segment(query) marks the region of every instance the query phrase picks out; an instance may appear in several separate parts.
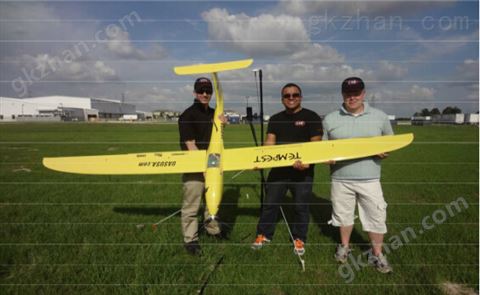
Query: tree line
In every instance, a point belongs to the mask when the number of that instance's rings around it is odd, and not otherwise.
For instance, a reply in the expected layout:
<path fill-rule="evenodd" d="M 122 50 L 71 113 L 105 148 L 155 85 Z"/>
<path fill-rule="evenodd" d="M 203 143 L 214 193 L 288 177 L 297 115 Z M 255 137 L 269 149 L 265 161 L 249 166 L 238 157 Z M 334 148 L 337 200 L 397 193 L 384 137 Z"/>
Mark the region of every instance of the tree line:
<path fill-rule="evenodd" d="M 430 110 L 426 108 L 423 109 L 419 112 L 415 112 L 413 116 L 429 116 L 438 115 L 445 114 L 443 115 L 450 114 L 457 114 L 462 113 L 462 110 L 456 106 L 453 107 L 449 106 L 448 105 L 441 113 L 440 110 L 437 108 L 433 108 Z"/>

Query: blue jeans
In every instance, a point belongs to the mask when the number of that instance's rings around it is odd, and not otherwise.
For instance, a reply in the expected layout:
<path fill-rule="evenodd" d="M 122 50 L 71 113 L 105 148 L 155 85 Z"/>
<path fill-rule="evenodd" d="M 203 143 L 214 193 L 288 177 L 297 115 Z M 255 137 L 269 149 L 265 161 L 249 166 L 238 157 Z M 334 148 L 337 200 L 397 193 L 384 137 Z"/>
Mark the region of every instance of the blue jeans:
<path fill-rule="evenodd" d="M 288 179 L 272 181 L 267 182 L 266 187 L 266 197 L 264 201 L 263 207 L 257 228 L 257 235 L 260 234 L 264 235 L 267 239 L 272 239 L 274 234 L 276 224 L 279 212 L 279 208 L 288 190 L 292 193 L 295 203 L 295 215 L 292 228 L 292 234 L 294 239 L 299 239 L 306 242 L 309 220 L 309 204 L 312 193 L 313 181 L 313 176 L 306 176 L 299 179 Z"/>

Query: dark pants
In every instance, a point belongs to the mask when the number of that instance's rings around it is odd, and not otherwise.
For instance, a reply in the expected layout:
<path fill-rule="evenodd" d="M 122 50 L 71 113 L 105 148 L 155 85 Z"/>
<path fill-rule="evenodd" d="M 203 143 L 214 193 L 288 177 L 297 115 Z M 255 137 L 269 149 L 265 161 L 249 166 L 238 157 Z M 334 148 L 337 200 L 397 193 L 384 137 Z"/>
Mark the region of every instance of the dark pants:
<path fill-rule="evenodd" d="M 309 204 L 312 193 L 312 185 L 313 177 L 309 176 L 306 176 L 299 179 L 285 179 L 281 181 L 268 181 L 266 187 L 266 197 L 264 201 L 263 208 L 257 228 L 257 235 L 261 234 L 272 240 L 278 216 L 282 202 L 288 190 L 292 193 L 295 203 L 295 216 L 292 228 L 292 234 L 294 239 L 300 239 L 305 242 L 306 242 L 309 220 Z"/>

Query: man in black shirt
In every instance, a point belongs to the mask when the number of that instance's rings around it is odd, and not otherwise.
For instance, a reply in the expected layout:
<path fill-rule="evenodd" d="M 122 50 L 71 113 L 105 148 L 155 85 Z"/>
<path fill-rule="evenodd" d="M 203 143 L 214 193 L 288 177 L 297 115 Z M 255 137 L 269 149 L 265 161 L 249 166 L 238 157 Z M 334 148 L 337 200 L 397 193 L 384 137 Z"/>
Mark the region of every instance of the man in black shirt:
<path fill-rule="evenodd" d="M 272 168 L 267 179 L 266 189 L 267 193 L 257 228 L 257 238 L 252 245 L 252 249 L 259 249 L 273 238 L 281 200 L 289 189 L 293 195 L 295 200 L 295 219 L 293 224 L 292 233 L 295 245 L 294 250 L 297 255 L 301 255 L 305 253 L 304 245 L 307 235 L 309 220 L 309 212 L 308 205 L 312 192 L 314 165 L 303 164 L 297 160 L 292 167 Z M 320 141 L 323 134 L 321 120 L 316 113 L 301 106 L 302 95 L 300 87 L 292 82 L 284 86 L 281 92 L 282 100 L 285 110 L 272 116 L 268 124 L 267 135 L 265 145 L 286 144 L 313 141 Z"/>
<path fill-rule="evenodd" d="M 209 106 L 213 91 L 212 83 L 209 79 L 202 77 L 197 79 L 194 85 L 194 103 L 182 113 L 179 119 L 180 145 L 183 150 L 208 150 L 213 124 L 214 109 Z M 182 178 L 183 182 L 183 200 L 181 213 L 182 231 L 184 238 L 185 248 L 187 252 L 193 255 L 200 255 L 201 249 L 198 240 L 198 221 L 197 217 L 205 187 L 204 173 L 185 173 Z M 215 236 L 220 236 L 220 228 L 217 221 L 214 220 L 205 225 L 208 234 Z M 209 213 L 205 210 L 205 219 Z"/>

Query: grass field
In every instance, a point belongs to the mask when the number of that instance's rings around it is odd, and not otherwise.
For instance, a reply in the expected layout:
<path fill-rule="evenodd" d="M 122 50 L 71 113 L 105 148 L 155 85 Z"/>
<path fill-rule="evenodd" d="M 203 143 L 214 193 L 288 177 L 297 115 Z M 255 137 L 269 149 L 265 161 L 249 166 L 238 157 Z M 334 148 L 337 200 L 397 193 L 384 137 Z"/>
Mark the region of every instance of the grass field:
<path fill-rule="evenodd" d="M 391 155 L 383 164 L 383 188 L 388 207 L 388 224 L 387 245 L 392 250 L 388 257 L 394 268 L 393 275 L 381 275 L 372 268 L 352 264 L 340 269 L 333 257 L 338 237 L 335 229 L 327 224 L 330 218 L 329 177 L 326 165 L 317 165 L 306 256 L 306 271 L 302 272 L 297 258 L 293 253 L 285 223 L 280 220 L 272 244 L 256 253 L 248 245 L 253 241 L 259 213 L 259 178 L 257 172 L 246 172 L 233 179 L 234 172 L 225 175 L 225 194 L 220 216 L 228 225 L 228 241 L 218 241 L 203 235 L 200 240 L 205 253 L 201 258 L 191 257 L 183 249 L 179 215 L 175 215 L 153 231 L 149 225 L 177 211 L 182 203 L 180 175 L 120 176 L 86 176 L 59 173 L 45 169 L 40 160 L 46 156 L 87 155 L 153 151 L 178 149 L 177 125 L 135 124 L 59 124 L 0 124 L 0 175 L 1 179 L 0 222 L 0 294 L 102 294 L 106 293 L 127 294 L 274 294 L 442 294 L 448 287 L 478 292 L 479 260 L 479 190 L 478 128 L 469 126 L 395 127 L 395 133 L 413 132 L 416 138 L 412 145 Z M 227 147 L 253 145 L 248 126 L 227 126 L 225 137 Z M 353 236 L 355 258 L 368 248 L 368 240 L 357 223 Z M 454 212 L 449 203 L 460 199 L 466 201 Z M 407 229 L 416 231 L 416 235 L 403 236 Z M 293 212 L 285 205 L 287 216 L 290 220 Z M 428 229 L 421 224 L 427 216 L 429 223 Z M 143 230 L 137 228 L 137 224 L 148 224 Z"/>

